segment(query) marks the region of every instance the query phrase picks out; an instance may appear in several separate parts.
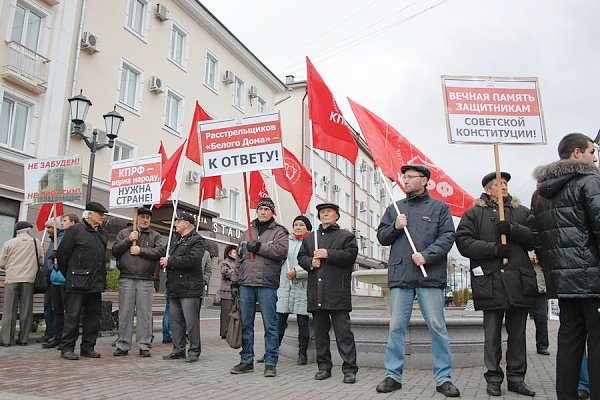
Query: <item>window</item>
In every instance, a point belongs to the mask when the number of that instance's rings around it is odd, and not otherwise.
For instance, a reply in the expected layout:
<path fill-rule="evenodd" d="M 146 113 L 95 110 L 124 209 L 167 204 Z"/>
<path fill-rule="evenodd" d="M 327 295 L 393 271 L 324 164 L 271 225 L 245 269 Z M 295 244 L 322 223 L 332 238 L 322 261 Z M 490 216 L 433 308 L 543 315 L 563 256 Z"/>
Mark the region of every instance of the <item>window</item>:
<path fill-rule="evenodd" d="M 238 221 L 239 215 L 239 211 L 238 209 L 240 201 L 240 194 L 237 190 L 238 189 L 233 189 L 233 188 L 229 190 L 229 206 L 228 208 L 229 212 L 228 216 L 230 220 L 234 221 Z"/>
<path fill-rule="evenodd" d="M 212 89 L 217 90 L 218 74 L 218 70 L 219 62 L 217 58 L 208 52 L 206 56 L 205 73 L 205 78 L 204 83 Z"/>
<path fill-rule="evenodd" d="M 339 205 L 340 203 L 340 191 L 338 190 L 334 190 L 333 195 L 333 201 L 334 203 Z"/>
<path fill-rule="evenodd" d="M 134 147 L 123 143 L 118 141 L 114 144 L 113 153 L 113 161 L 117 161 L 126 160 L 134 158 Z"/>
<path fill-rule="evenodd" d="M 370 223 L 371 227 L 376 227 L 377 225 L 377 221 L 375 219 L 375 214 L 373 210 L 370 210 L 369 213 L 370 219 Z"/>
<path fill-rule="evenodd" d="M 16 4 L 11 36 L 11 40 L 19 43 L 31 50 L 37 53 L 40 36 L 42 19 L 42 16 L 26 8 L 19 4 Z"/>
<path fill-rule="evenodd" d="M 182 125 L 183 101 L 182 97 L 170 90 L 167 90 L 166 101 L 166 106 L 164 124 L 165 126 L 178 133 L 181 133 Z"/>
<path fill-rule="evenodd" d="M 128 9 L 127 22 L 127 27 L 135 33 L 145 38 L 147 31 L 147 16 L 149 5 L 146 0 L 130 0 Z"/>
<path fill-rule="evenodd" d="M 267 111 L 267 104 L 265 100 L 259 97 L 258 100 L 258 105 L 257 110 L 259 114 L 266 113 Z"/>
<path fill-rule="evenodd" d="M 234 87 L 234 93 L 233 102 L 234 106 L 241 110 L 243 110 L 244 104 L 244 92 L 245 84 L 243 80 L 237 76 L 235 76 Z"/>
<path fill-rule="evenodd" d="M 0 144 L 22 151 L 24 151 L 25 140 L 31 105 L 12 98 L 4 97 L 0 111 Z"/>
<path fill-rule="evenodd" d="M 172 26 L 170 42 L 169 58 L 177 64 L 182 67 L 186 66 L 187 58 L 187 34 L 180 28 L 174 24 Z"/>
<path fill-rule="evenodd" d="M 127 63 L 122 63 L 119 90 L 119 101 L 135 110 L 141 110 L 141 97 L 142 75 L 141 71 Z"/>
<path fill-rule="evenodd" d="M 351 208 L 351 195 L 347 193 L 345 193 L 344 209 L 349 213 L 351 213 L 352 209 Z"/>

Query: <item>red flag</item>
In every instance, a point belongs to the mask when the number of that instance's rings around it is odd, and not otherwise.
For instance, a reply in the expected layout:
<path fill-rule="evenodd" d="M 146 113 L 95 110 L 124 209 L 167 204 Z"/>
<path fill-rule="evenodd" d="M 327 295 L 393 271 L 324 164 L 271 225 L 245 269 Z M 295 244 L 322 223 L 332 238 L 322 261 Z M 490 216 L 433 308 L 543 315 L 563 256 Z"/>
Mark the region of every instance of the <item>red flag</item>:
<path fill-rule="evenodd" d="M 452 215 L 459 217 L 473 204 L 474 198 L 463 189 L 418 149 L 414 146 L 402 135 L 386 122 L 370 111 L 349 99 L 348 99 L 376 164 L 386 176 L 396 181 L 403 188 L 400 169 L 402 165 L 414 163 L 426 165 L 431 170 L 431 176 L 426 188 L 431 196 L 448 204 Z"/>
<path fill-rule="evenodd" d="M 308 208 L 313 191 L 312 188 L 313 186 L 310 172 L 306 169 L 290 151 L 284 148 L 284 167 L 272 170 L 273 175 L 277 184 L 283 189 L 291 193 L 301 213 L 305 214 Z"/>
<path fill-rule="evenodd" d="M 213 176 L 209 177 L 202 177 L 200 181 L 200 198 L 204 200 L 209 199 L 215 199 L 217 194 L 217 189 L 222 189 L 222 183 L 221 176 Z"/>
<path fill-rule="evenodd" d="M 59 202 L 57 203 L 45 203 L 41 206 L 36 222 L 36 226 L 40 232 L 45 229 L 45 223 L 52 218 L 51 212 L 53 204 L 56 204 L 56 215 L 61 217 L 64 213 L 63 202 Z"/>
<path fill-rule="evenodd" d="M 159 153 L 161 156 L 161 165 L 163 169 L 168 160 L 168 155 L 167 157 L 166 151 L 163 144 L 162 139 L 160 142 Z"/>
<path fill-rule="evenodd" d="M 358 147 L 331 92 L 308 58 L 306 58 L 307 68 L 307 83 L 309 114 L 312 122 L 313 147 L 340 155 L 354 164 L 358 153 Z"/>
<path fill-rule="evenodd" d="M 199 104 L 196 100 L 195 110 L 188 138 L 188 146 L 186 150 L 186 157 L 197 164 L 201 164 L 200 155 L 199 145 L 198 128 L 198 122 L 212 119 L 206 112 Z"/>
<path fill-rule="evenodd" d="M 266 185 L 259 171 L 250 171 L 250 183 L 249 187 L 250 203 L 250 209 L 256 209 L 261 198 L 270 197 L 269 193 L 266 187 Z"/>
<path fill-rule="evenodd" d="M 166 201 L 174 191 L 177 185 L 177 178 L 176 176 L 180 159 L 185 145 L 185 141 L 173 154 L 162 167 L 162 179 L 163 183 L 161 189 L 161 198 L 159 203 L 154 206 L 159 209 Z"/>

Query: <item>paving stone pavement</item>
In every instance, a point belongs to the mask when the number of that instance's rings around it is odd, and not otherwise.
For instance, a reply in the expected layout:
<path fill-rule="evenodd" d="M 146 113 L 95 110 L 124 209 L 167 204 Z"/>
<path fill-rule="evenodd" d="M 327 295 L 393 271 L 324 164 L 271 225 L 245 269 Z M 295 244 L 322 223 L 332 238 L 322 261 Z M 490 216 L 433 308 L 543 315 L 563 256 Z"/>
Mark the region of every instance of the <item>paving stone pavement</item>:
<path fill-rule="evenodd" d="M 154 400 L 199 398 L 204 399 L 346 399 L 444 399 L 443 395 L 436 392 L 431 370 L 405 370 L 402 389 L 391 394 L 377 394 L 374 387 L 386 377 L 384 368 L 360 368 L 356 384 L 343 384 L 341 366 L 334 366 L 330 380 L 316 381 L 313 377 L 317 369 L 315 363 L 297 367 L 295 359 L 280 357 L 276 378 L 263 378 L 263 364 L 255 364 L 255 372 L 239 375 L 231 375 L 228 370 L 239 362 L 239 350 L 231 349 L 219 336 L 218 309 L 203 309 L 201 315 L 202 351 L 199 362 L 190 364 L 182 360 L 164 361 L 161 356 L 170 352 L 172 346 L 161 343 L 159 321 L 155 321 L 156 339 L 151 358 L 140 358 L 135 346 L 127 357 L 112 357 L 112 342 L 117 338 L 104 333 L 95 347 L 103 356 L 99 359 L 62 360 L 56 349 L 42 349 L 39 343 L 31 343 L 27 346 L 0 347 L 0 400 L 66 399 L 133 399 Z M 554 388 L 556 340 L 558 321 L 549 321 L 551 356 L 538 355 L 535 351 L 535 328 L 532 320 L 528 320 L 527 328 L 528 350 L 528 369 L 526 381 L 536 392 L 535 399 L 556 399 Z M 486 394 L 483 367 L 454 369 L 453 380 L 462 392 L 462 399 L 495 399 Z M 258 317 L 255 326 L 260 333 L 256 336 L 255 353 L 261 353 L 263 348 L 262 323 Z M 527 398 L 507 391 L 504 384 L 501 399 Z"/>

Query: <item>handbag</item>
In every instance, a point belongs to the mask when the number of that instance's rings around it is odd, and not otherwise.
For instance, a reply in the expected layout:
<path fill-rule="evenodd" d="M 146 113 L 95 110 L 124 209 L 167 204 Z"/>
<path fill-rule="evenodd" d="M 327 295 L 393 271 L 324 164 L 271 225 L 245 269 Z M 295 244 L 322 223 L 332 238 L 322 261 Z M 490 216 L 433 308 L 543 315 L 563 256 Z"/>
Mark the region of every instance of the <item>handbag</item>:
<path fill-rule="evenodd" d="M 47 288 L 47 281 L 41 264 L 40 266 L 38 262 L 39 256 L 38 251 L 35 239 L 33 241 L 36 257 L 35 261 L 37 265 L 37 270 L 34 282 L 34 294 L 45 293 Z"/>
<path fill-rule="evenodd" d="M 229 314 L 229 322 L 226 337 L 227 342 L 231 348 L 236 349 L 242 347 L 242 327 L 240 311 L 239 306 L 239 299 L 236 297 L 233 301 L 231 311 Z"/>
<path fill-rule="evenodd" d="M 535 272 L 536 278 L 537 288 L 539 293 L 542 294 L 546 293 L 547 291 L 544 274 L 543 271 L 542 267 L 538 264 L 534 264 L 533 267 Z"/>

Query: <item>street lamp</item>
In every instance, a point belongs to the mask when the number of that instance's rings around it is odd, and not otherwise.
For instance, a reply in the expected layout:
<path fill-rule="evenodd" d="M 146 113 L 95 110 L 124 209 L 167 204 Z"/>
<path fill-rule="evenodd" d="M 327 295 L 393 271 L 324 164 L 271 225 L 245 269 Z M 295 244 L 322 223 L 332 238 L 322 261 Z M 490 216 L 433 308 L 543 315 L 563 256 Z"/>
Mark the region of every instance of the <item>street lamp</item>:
<path fill-rule="evenodd" d="M 92 130 L 92 140 L 90 141 L 85 135 L 85 119 L 90 106 L 93 105 L 91 101 L 82 95 L 82 90 L 80 94 L 68 99 L 70 106 L 70 116 L 73 124 L 73 128 L 71 133 L 76 135 L 83 139 L 87 146 L 91 150 L 86 197 L 86 204 L 91 201 L 91 194 L 96 151 L 105 147 L 113 148 L 115 139 L 117 138 L 120 127 L 125 118 L 116 111 L 116 105 L 113 110 L 103 115 L 105 121 L 106 131 L 106 135 L 109 139 L 108 143 L 97 144 L 98 129 Z"/>

